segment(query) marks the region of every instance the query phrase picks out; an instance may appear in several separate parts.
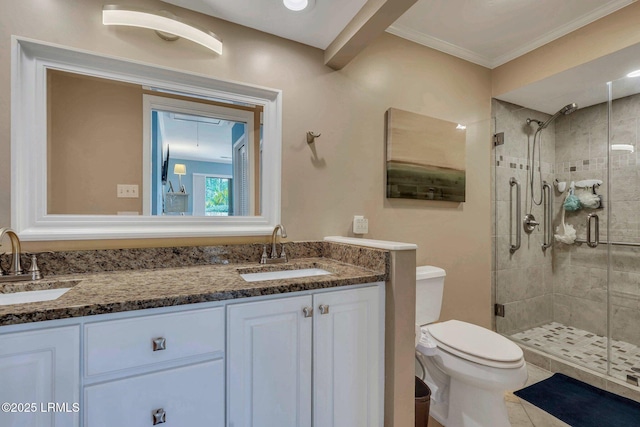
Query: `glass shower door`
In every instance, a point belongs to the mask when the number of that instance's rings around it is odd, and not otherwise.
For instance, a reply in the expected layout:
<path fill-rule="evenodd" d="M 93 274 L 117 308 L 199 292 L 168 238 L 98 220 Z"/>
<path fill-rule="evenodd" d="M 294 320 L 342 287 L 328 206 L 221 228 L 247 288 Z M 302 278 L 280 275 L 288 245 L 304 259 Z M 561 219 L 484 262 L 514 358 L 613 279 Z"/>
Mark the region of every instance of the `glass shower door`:
<path fill-rule="evenodd" d="M 637 153 L 640 121 L 640 78 L 626 77 L 611 83 L 610 150 L 610 180 L 609 231 L 607 239 L 610 270 L 609 271 L 608 304 L 610 344 L 609 349 L 609 374 L 616 378 L 636 384 L 640 375 L 640 172 Z"/>

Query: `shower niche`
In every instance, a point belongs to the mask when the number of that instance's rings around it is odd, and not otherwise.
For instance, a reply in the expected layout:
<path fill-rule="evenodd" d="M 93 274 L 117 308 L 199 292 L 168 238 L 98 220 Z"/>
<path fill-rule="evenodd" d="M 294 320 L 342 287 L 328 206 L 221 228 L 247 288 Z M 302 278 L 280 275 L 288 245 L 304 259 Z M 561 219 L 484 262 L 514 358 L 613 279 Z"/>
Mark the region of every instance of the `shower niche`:
<path fill-rule="evenodd" d="M 498 332 L 516 341 L 534 361 L 553 371 L 582 370 L 581 378 L 639 400 L 640 396 L 637 380 L 640 376 L 640 166 L 636 144 L 640 135 L 640 79 L 622 78 L 594 85 L 582 94 L 571 93 L 572 99 L 557 93 L 548 100 L 506 96 L 492 101 L 493 132 L 504 132 L 504 144 L 494 146 L 492 162 L 493 206 L 494 278 L 493 297 L 496 307 L 495 327 Z M 513 179 L 520 184 L 521 197 L 514 197 Z M 518 249 L 513 251 L 518 232 L 522 232 Z M 524 215 L 531 215 L 528 226 Z"/>

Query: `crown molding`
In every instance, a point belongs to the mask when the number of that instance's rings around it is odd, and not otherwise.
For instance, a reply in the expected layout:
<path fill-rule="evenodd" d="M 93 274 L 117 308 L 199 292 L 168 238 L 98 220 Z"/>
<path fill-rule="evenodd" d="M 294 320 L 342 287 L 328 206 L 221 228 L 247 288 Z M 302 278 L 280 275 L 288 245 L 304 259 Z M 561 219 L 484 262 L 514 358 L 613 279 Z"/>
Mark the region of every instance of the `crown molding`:
<path fill-rule="evenodd" d="M 434 49 L 485 67 L 491 68 L 491 62 L 490 58 L 480 55 L 472 51 L 426 34 L 403 25 L 393 25 L 387 28 L 386 32 L 393 34 L 397 36 Z"/>
<path fill-rule="evenodd" d="M 516 49 L 494 58 L 486 56 L 421 32 L 403 25 L 392 24 L 386 31 L 397 36 L 460 58 L 467 61 L 492 69 L 504 64 L 591 23 L 636 2 L 636 0 L 617 0 L 606 4 L 540 37 Z"/>

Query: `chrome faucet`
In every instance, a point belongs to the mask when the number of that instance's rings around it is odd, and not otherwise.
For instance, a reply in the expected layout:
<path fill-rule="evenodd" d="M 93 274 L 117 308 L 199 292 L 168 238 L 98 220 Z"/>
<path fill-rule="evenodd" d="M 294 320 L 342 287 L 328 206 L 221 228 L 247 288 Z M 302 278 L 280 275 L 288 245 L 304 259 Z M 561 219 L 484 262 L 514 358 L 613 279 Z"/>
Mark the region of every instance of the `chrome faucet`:
<path fill-rule="evenodd" d="M 281 247 L 282 249 L 280 254 L 278 257 L 277 246 L 276 246 L 278 230 L 280 230 L 282 239 L 287 237 L 286 230 L 284 226 L 278 223 L 274 228 L 271 239 L 271 253 L 270 257 L 267 256 L 266 249 L 266 245 L 263 251 L 260 263 L 262 264 L 275 263 L 280 263 L 287 262 L 287 257 L 284 246 L 284 243 L 281 242 Z"/>
<path fill-rule="evenodd" d="M 21 244 L 18 236 L 12 229 L 4 227 L 0 229 L 0 243 L 6 234 L 10 238 L 11 246 L 11 265 L 9 269 L 6 273 L 7 275 L 16 276 L 24 274 L 21 267 L 20 255 L 21 257 Z"/>

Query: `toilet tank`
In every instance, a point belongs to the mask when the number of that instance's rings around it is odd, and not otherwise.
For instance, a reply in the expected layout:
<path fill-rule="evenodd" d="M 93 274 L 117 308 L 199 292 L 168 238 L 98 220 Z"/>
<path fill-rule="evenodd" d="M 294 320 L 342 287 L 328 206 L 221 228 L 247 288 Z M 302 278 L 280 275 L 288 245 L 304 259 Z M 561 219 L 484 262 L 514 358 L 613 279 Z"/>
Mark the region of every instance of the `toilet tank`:
<path fill-rule="evenodd" d="M 443 296 L 444 281 L 446 274 L 445 270 L 441 268 L 433 266 L 420 266 L 416 268 L 416 324 L 421 325 L 432 323 L 438 320 L 440 316 Z"/>

